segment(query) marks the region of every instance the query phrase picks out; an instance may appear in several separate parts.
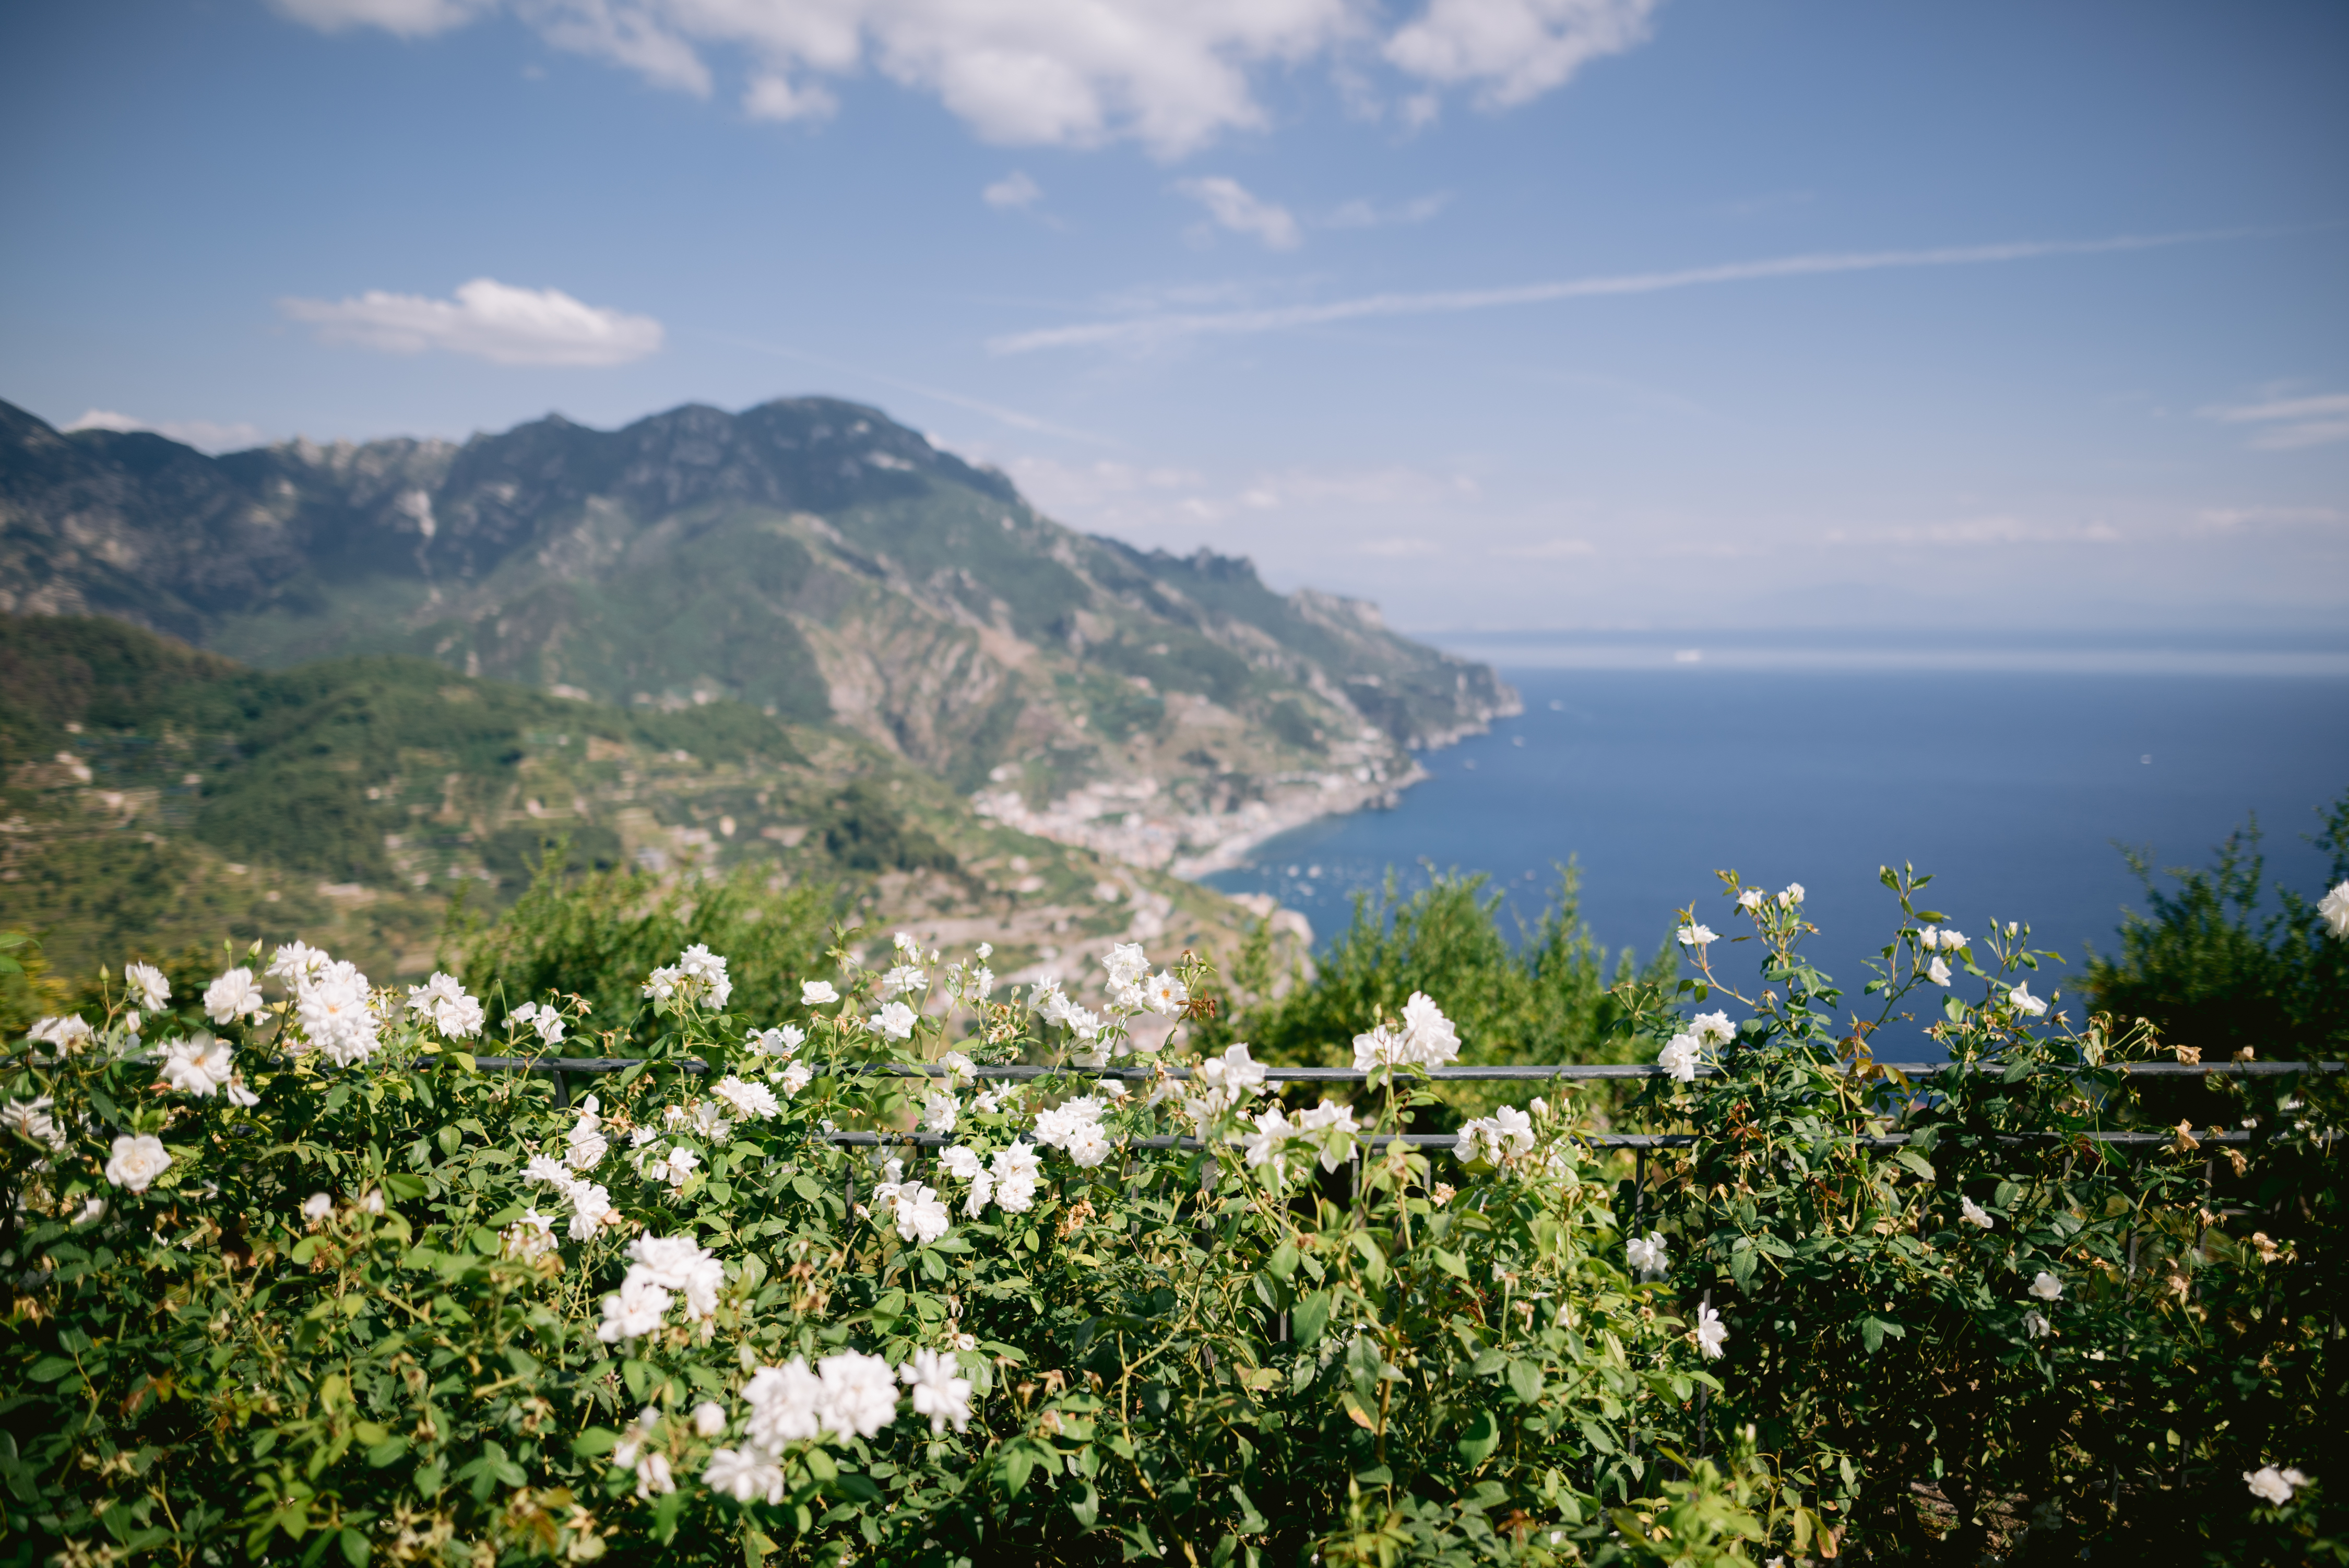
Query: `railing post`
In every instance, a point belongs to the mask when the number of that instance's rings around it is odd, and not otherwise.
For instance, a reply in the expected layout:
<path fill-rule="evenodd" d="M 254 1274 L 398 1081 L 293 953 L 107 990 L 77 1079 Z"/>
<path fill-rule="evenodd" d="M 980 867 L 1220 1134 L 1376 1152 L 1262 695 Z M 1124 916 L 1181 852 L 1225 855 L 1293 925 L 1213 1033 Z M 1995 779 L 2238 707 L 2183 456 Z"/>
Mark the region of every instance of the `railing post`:
<path fill-rule="evenodd" d="M 1643 1218 L 1645 1146 L 1637 1144 L 1634 1148 L 1635 1168 L 1632 1210 L 1633 1230 L 1637 1230 Z"/>

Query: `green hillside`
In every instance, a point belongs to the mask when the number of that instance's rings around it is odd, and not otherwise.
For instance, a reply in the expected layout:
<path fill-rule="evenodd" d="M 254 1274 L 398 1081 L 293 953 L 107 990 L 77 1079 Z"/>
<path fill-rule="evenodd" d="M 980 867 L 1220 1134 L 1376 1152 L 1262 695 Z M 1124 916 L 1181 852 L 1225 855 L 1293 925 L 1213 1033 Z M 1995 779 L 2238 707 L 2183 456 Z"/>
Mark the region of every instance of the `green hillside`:
<path fill-rule="evenodd" d="M 1409 751 L 1481 727 L 1516 702 L 1491 671 L 1388 633 L 1373 606 L 1311 592 L 1275 594 L 1244 559 L 1147 552 L 1074 532 L 1036 513 L 999 473 L 968 465 L 868 407 L 800 397 L 732 413 L 690 405 L 607 432 L 553 418 L 465 442 L 291 443 L 212 459 L 150 435 L 58 431 L 0 404 L 0 610 L 116 614 L 266 668 L 355 655 L 407 655 L 460 672 L 648 713 L 730 702 L 793 725 L 835 724 L 951 786 L 997 819 L 1138 864 L 1196 872 L 1287 825 L 1385 799 L 1417 775 Z"/>
<path fill-rule="evenodd" d="M 358 655 L 264 672 L 107 618 L 2 615 L 0 631 L 0 923 L 43 932 L 50 961 L 68 975 L 203 943 L 302 938 L 346 952 L 379 977 L 424 972 L 452 893 L 492 912 L 520 895 L 544 845 L 564 839 L 577 865 L 637 868 L 669 886 L 739 875 L 770 887 L 818 886 L 847 914 L 947 934 L 983 915 L 1006 971 L 1121 937 L 1228 949 L 1242 916 L 1217 894 L 982 820 L 947 787 L 851 732 L 799 724 L 727 698 L 667 710 L 569 700 L 404 655 Z"/>

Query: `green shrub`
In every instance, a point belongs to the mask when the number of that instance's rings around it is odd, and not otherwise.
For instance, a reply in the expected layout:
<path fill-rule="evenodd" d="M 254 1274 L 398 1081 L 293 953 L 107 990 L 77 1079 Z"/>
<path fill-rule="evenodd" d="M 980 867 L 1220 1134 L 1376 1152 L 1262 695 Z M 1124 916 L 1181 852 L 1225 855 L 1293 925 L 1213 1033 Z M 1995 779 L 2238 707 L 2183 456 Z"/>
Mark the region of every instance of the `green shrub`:
<path fill-rule="evenodd" d="M 1496 913 L 1503 895 L 1482 875 L 1438 875 L 1410 896 L 1400 895 L 1392 874 L 1377 894 L 1357 893 L 1349 924 L 1317 960 L 1313 977 L 1292 976 L 1284 990 L 1266 973 L 1267 948 L 1236 965 L 1235 979 L 1251 999 L 1212 1039 L 1247 1038 L 1264 1060 L 1297 1065 L 1350 1066 L 1354 1037 L 1399 1014 L 1414 991 L 1440 996 L 1456 1019 L 1464 1063 L 1509 1064 L 1622 1062 L 1635 1046 L 1623 1028 L 1630 988 L 1664 984 L 1679 964 L 1668 943 L 1643 966 L 1627 947 L 1610 963 L 1579 916 L 1578 870 L 1563 869 L 1554 903 L 1514 946 L 1501 930 Z M 1521 1092 L 1515 1085 L 1446 1088 L 1445 1102 L 1472 1116 Z M 1603 1091 L 1585 1098 L 1597 1106 L 1611 1105 L 1615 1098 Z"/>
<path fill-rule="evenodd" d="M 2092 958 L 2085 982 L 2096 1006 L 2123 1017 L 2146 1019 L 2172 1041 L 2220 1061 L 2247 1048 L 2272 1060 L 2349 1053 L 2349 944 L 2331 939 L 2315 899 L 2280 882 L 2265 886 L 2259 826 L 2255 818 L 2219 846 L 2214 864 L 2206 869 L 2171 869 L 2174 892 L 2159 887 L 2150 850 L 2124 851 L 2143 885 L 2151 913 L 2126 915 L 2118 956 Z M 2329 856 L 2328 887 L 2349 883 L 2349 791 L 2321 814 L 2323 827 L 2312 839 Z"/>
<path fill-rule="evenodd" d="M 2344 1367 L 2337 1305 L 2348 1282 L 2338 1132 L 2346 1101 L 2341 1074 L 2195 1078 L 2205 1119 L 2168 1122 L 2163 1081 L 2126 1075 L 2126 1061 L 2179 1064 L 2148 1029 L 2095 1015 L 2076 1026 L 2028 990 L 2042 960 L 2019 925 L 1962 939 L 1917 900 L 1927 879 L 1885 872 L 1905 918 L 1858 998 L 1839 991 L 1803 958 L 1801 898 L 1764 897 L 1729 879 L 1764 946 L 1760 987 L 1751 1000 L 1723 983 L 1682 982 L 1646 1032 L 1683 1031 L 1679 1010 L 1733 996 L 1746 1010 L 1669 1040 L 1664 1058 L 1711 1057 L 1718 1078 L 1651 1084 L 1652 1123 L 1690 1136 L 1687 1146 L 1653 1156 L 1654 1209 L 1678 1295 L 1709 1300 L 1739 1348 L 1714 1419 L 1754 1428 L 1795 1483 L 1873 1550 L 1907 1559 L 1983 1560 L 2023 1542 L 2048 1560 L 2117 1551 L 2134 1560 L 2349 1561 L 2349 1538 L 2314 1491 L 2264 1523 L 2244 1502 L 2247 1473 L 2330 1450 Z M 1872 1058 L 1869 1037 L 1899 1020 L 1924 1022 L 1951 1065 L 1917 1082 Z"/>
<path fill-rule="evenodd" d="M 625 969 L 643 944 L 716 931 L 754 946 L 790 922 L 721 903 L 652 915 L 609 873 L 581 897 L 543 876 L 535 913 L 471 959 L 503 984 L 487 1009 L 444 975 L 402 996 L 300 948 L 275 954 L 276 1000 L 146 995 L 171 976 L 128 974 L 88 1029 L 46 1021 L 0 1059 L 1 1559 L 14 1562 L 717 1563 L 1684 1563 L 2104 1555 L 2239 1562 L 2349 1561 L 2325 1458 L 2340 1367 L 2339 1079 L 2221 1085 L 2259 1140 L 2165 1126 L 2147 1146 L 2096 1140 L 2148 1127 L 2144 1097 L 2117 1067 L 2151 1051 L 2146 1034 L 2040 1010 L 2023 931 L 1929 946 L 1915 881 L 1889 875 L 1904 917 L 1869 985 L 1876 1022 L 1837 1024 L 1844 996 L 1803 960 L 1800 895 L 1751 902 L 1764 974 L 1733 1021 L 1694 930 L 1702 982 L 1654 978 L 1619 992 L 1619 1048 L 1656 1047 L 1668 1068 L 1644 1109 L 1675 1138 L 1635 1191 L 1562 1094 L 1504 1107 L 1416 1146 L 1386 1140 L 1454 1117 L 1427 1079 L 1461 1039 L 1427 995 L 1405 995 L 1358 1046 L 1371 1067 L 1350 1104 L 1268 1104 L 1250 1052 L 1200 1048 L 1215 976 L 1193 960 L 1153 977 L 1136 948 L 1116 949 L 1102 1015 L 1044 987 L 998 995 L 982 951 L 953 965 L 901 938 L 882 973 L 858 967 L 844 934 L 793 969 L 784 943 L 732 965 L 697 944 Z M 478 1071 L 475 1055 L 579 1052 L 592 1027 L 636 1011 L 631 1061 L 566 1107 L 540 1076 Z M 1926 1017 L 1954 1065 L 1912 1083 L 1873 1062 L 1868 1037 L 1906 1008 Z M 1096 1081 L 1145 1007 L 1178 1019 L 1168 1047 Z M 1028 1082 L 966 1082 L 968 1059 L 1051 1062 Z"/>
<path fill-rule="evenodd" d="M 453 938 L 462 953 L 456 972 L 488 1002 L 493 1024 L 512 1009 L 550 995 L 578 998 L 585 1008 L 582 1032 L 630 1055 L 658 1035 L 661 1023 L 644 1005 L 641 976 L 696 943 L 726 953 L 731 960 L 734 993 L 745 1016 L 780 1019 L 797 1005 L 799 977 L 820 968 L 834 899 L 830 890 L 807 883 L 771 890 L 756 867 L 741 867 L 729 877 L 678 882 L 624 868 L 573 872 L 580 859 L 565 837 L 543 845 L 526 892 L 492 924 L 461 931 Z"/>

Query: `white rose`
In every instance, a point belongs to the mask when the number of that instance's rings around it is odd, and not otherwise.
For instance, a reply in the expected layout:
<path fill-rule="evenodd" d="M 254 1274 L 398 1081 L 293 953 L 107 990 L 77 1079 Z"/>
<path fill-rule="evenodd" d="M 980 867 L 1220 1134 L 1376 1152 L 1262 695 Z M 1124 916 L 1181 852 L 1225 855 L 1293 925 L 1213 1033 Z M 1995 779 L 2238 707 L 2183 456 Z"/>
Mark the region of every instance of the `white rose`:
<path fill-rule="evenodd" d="M 160 1140 L 150 1134 L 116 1138 L 104 1173 L 109 1181 L 135 1193 L 144 1191 L 173 1161 Z"/>

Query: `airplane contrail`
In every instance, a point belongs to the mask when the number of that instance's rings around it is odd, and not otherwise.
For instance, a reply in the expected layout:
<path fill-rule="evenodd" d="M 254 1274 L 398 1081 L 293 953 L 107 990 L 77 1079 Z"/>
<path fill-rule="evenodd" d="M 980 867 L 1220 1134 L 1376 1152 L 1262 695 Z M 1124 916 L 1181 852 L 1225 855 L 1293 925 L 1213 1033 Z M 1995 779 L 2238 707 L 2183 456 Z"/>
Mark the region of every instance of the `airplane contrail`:
<path fill-rule="evenodd" d="M 2035 241 L 1916 250 L 1815 253 L 1673 270 L 1555 281 L 1497 288 L 1417 293 L 1389 293 L 1319 304 L 1211 313 L 1164 314 L 1035 330 L 996 337 L 987 346 L 997 354 L 1021 354 L 1045 349 L 1146 344 L 1189 336 L 1249 335 L 1365 318 L 1457 313 L 1579 298 L 1641 294 L 1709 284 L 1890 269 L 1972 265 L 2047 257 L 2157 249 L 2287 232 L 2238 229 L 2068 241 Z"/>

